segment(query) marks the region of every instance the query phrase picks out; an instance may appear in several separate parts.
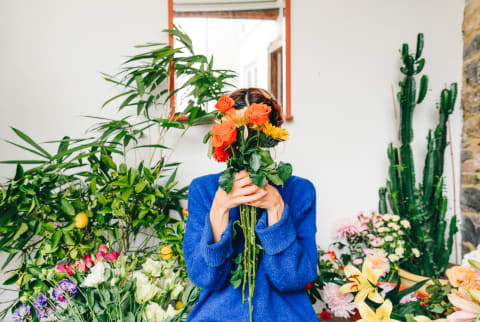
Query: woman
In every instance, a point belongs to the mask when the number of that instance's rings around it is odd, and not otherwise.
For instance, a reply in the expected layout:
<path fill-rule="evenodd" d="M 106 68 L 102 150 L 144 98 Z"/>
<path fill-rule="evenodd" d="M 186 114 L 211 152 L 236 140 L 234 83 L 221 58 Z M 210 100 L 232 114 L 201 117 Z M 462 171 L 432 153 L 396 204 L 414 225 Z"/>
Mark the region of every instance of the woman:
<path fill-rule="evenodd" d="M 235 288 L 230 284 L 231 271 L 235 270 L 236 264 L 232 261 L 244 248 L 244 239 L 239 229 L 233 238 L 232 223 L 239 218 L 239 204 L 246 204 L 260 208 L 258 212 L 259 217 L 255 230 L 258 239 L 265 251 L 259 258 L 259 266 L 256 273 L 255 292 L 253 299 L 253 321 L 319 321 L 303 288 L 317 276 L 317 254 L 315 238 L 316 228 L 316 193 L 313 184 L 306 179 L 294 176 L 290 177 L 283 187 L 267 183 L 264 189 L 257 187 L 251 181 L 246 171 L 236 173 L 232 191 L 228 194 L 219 187 L 218 182 L 221 173 L 207 175 L 194 179 L 189 186 L 188 208 L 189 214 L 186 227 L 183 249 L 185 262 L 190 280 L 201 288 L 199 300 L 189 315 L 188 321 L 249 321 L 249 309 L 248 302 L 242 303 L 242 287 Z M 235 101 L 235 109 L 243 109 L 253 103 L 264 103 L 272 108 L 268 118 L 273 125 L 279 126 L 284 122 L 281 108 L 273 97 L 263 89 L 251 88 L 237 90 L 229 96 Z"/>

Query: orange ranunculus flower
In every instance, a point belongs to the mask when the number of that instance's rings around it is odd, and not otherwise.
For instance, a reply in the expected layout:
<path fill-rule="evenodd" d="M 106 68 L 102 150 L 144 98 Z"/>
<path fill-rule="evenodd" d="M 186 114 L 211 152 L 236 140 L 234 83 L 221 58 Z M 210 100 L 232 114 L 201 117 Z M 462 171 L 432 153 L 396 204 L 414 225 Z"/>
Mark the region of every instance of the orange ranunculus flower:
<path fill-rule="evenodd" d="M 225 148 L 225 146 L 222 146 L 214 148 L 213 155 L 214 159 L 219 162 L 224 162 L 228 159 L 229 155 Z"/>
<path fill-rule="evenodd" d="M 268 121 L 269 117 L 269 114 L 271 110 L 271 107 L 265 104 L 261 103 L 255 103 L 251 105 L 250 105 L 245 112 L 246 117 L 250 120 L 250 122 L 256 125 L 260 125 L 264 124 Z"/>
<path fill-rule="evenodd" d="M 467 268 L 460 266 L 454 266 L 454 267 L 447 269 L 446 274 L 451 285 L 455 287 L 459 287 L 461 284 L 468 283 L 472 281 L 474 281 L 475 273 L 475 272 Z"/>
<path fill-rule="evenodd" d="M 228 120 L 218 124 L 214 125 L 212 129 L 212 135 L 213 133 L 212 142 L 212 146 L 215 148 L 230 144 L 234 142 L 236 138 L 237 133 L 236 124 L 232 121 Z"/>
<path fill-rule="evenodd" d="M 224 113 L 233 108 L 233 106 L 235 102 L 233 99 L 226 95 L 221 94 L 220 98 L 216 104 L 215 103 L 215 108 L 218 110 L 222 113 Z"/>

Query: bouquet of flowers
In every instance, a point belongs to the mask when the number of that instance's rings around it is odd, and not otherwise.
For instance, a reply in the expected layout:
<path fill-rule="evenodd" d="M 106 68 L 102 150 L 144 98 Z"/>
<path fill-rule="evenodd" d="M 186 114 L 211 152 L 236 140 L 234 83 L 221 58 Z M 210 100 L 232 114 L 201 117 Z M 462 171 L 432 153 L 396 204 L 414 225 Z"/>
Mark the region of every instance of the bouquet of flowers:
<path fill-rule="evenodd" d="M 191 307 L 198 297 L 198 289 L 193 286 L 187 287 L 186 282 L 178 266 L 177 260 L 161 251 L 157 258 L 140 259 L 135 256 L 126 256 L 114 251 L 108 251 L 108 247 L 102 244 L 95 256 L 86 254 L 82 260 L 69 265 L 59 264 L 50 269 L 44 269 L 39 276 L 40 285 L 31 296 L 26 295 L 20 298 L 21 304 L 13 314 L 15 322 L 27 321 L 65 320 L 86 321 L 184 321 Z"/>
<path fill-rule="evenodd" d="M 219 186 L 228 194 L 232 189 L 235 173 L 244 170 L 248 171 L 252 182 L 259 187 L 265 188 L 267 178 L 272 184 L 281 185 L 286 182 L 293 172 L 290 164 L 281 162 L 277 164 L 271 156 L 270 149 L 280 142 L 288 139 L 288 132 L 284 129 L 269 123 L 269 114 L 271 110 L 270 105 L 259 103 L 247 104 L 248 106 L 242 109 L 234 109 L 235 102 L 230 96 L 222 95 L 215 106 L 218 111 L 218 122 L 206 136 L 203 143 L 210 141 L 209 152 L 218 162 L 226 162 L 227 168 L 221 175 L 219 179 Z M 245 246 L 244 250 L 235 261 L 238 265 L 232 276 L 231 282 L 234 287 L 238 287 L 243 282 L 243 303 L 245 299 L 245 287 L 247 283 L 249 287 L 248 302 L 249 300 L 250 318 L 252 313 L 251 299 L 254 295 L 255 279 L 255 274 L 258 264 L 257 260 L 262 246 L 257 244 L 254 228 L 256 224 L 257 212 L 256 208 L 246 205 L 240 205 L 240 221 L 236 223 L 241 227 L 245 241 Z"/>

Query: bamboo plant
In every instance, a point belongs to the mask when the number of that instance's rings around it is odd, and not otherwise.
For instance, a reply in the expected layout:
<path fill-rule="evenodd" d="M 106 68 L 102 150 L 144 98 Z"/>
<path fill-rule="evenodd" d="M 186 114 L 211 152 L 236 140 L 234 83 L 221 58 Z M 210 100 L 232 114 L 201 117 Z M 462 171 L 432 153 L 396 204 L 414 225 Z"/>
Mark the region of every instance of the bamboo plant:
<path fill-rule="evenodd" d="M 413 156 L 411 145 L 413 138 L 412 122 L 414 110 L 425 98 L 428 86 L 428 79 L 426 75 L 421 76 L 418 88 L 416 78 L 420 76 L 425 64 L 425 59 L 421 57 L 424 44 L 424 36 L 420 33 L 417 38 L 416 52 L 411 53 L 408 44 L 403 44 L 401 55 L 403 65 L 400 69 L 405 78 L 399 83 L 400 91 L 396 94 L 400 107 L 400 124 L 398 134 L 399 147 L 395 147 L 390 143 L 388 150 L 388 158 L 390 162 L 388 179 L 385 187 L 379 188 L 379 213 L 388 213 L 387 200 L 391 211 L 401 217 L 409 220 L 412 226 L 410 237 L 413 243 L 421 252 L 421 256 L 417 258 L 413 257 L 403 265 L 408 270 L 414 273 L 430 277 L 440 275 L 446 270 L 452 249 L 454 236 L 457 231 L 456 216 L 451 217 L 449 224 L 446 218 L 447 206 L 447 198 L 444 194 L 444 156 L 447 143 L 447 122 L 454 109 L 457 93 L 457 84 L 453 83 L 441 91 L 440 102 L 437 107 L 439 115 L 438 123 L 434 131 L 430 130 L 427 137 L 427 151 L 423 173 L 423 180 L 420 184 L 416 182 Z"/>

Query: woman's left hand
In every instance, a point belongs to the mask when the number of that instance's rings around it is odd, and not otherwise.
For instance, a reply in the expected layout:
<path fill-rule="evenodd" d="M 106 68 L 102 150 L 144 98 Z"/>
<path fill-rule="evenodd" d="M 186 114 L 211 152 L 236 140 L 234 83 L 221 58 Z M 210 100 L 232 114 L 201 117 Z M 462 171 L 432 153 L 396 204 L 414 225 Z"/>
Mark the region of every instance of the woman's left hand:
<path fill-rule="evenodd" d="M 284 203 L 283 199 L 278 191 L 274 186 L 270 185 L 267 180 L 265 187 L 267 194 L 263 197 L 254 202 L 249 203 L 247 204 L 255 207 L 262 208 L 266 209 L 268 214 L 268 225 L 270 226 L 274 224 L 280 220 L 284 209 Z"/>

